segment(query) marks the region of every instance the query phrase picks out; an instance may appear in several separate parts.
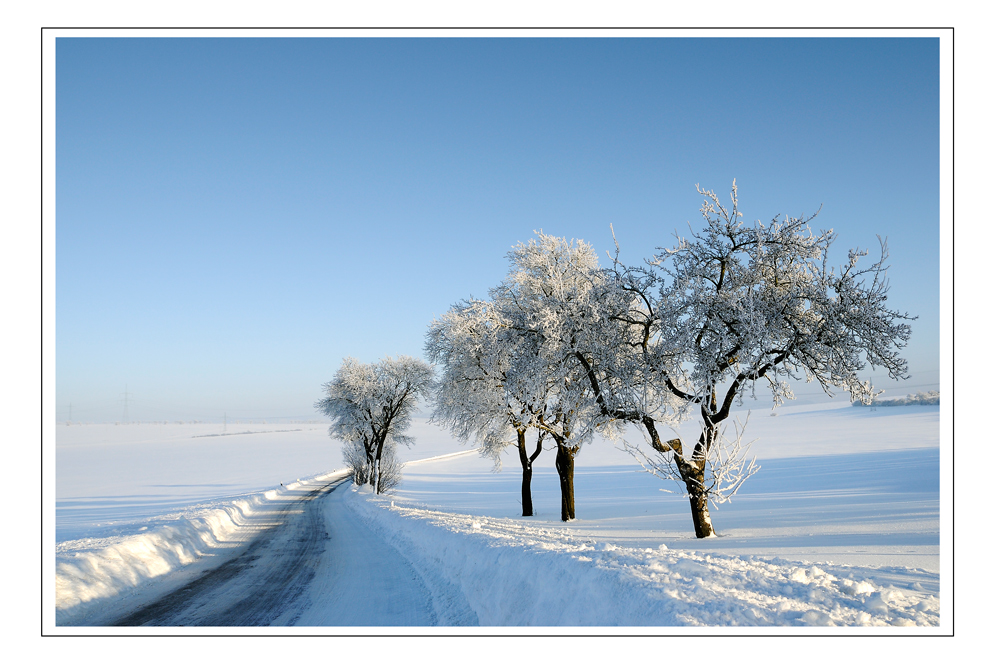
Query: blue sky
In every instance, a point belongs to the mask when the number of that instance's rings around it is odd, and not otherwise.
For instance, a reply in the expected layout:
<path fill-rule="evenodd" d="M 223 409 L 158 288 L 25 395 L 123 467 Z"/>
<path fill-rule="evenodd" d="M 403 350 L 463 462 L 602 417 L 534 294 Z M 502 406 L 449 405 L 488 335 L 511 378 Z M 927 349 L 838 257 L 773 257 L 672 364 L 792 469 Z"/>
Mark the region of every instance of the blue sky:
<path fill-rule="evenodd" d="M 939 363 L 939 45 L 936 39 L 673 38 L 329 39 L 58 38 L 56 48 L 56 417 L 97 421 L 121 419 L 126 388 L 131 419 L 316 416 L 311 405 L 347 354 L 369 362 L 389 354 L 421 355 L 426 325 L 462 297 L 483 295 L 507 273 L 507 251 L 537 230 L 590 241 L 602 255 L 612 247 L 611 223 L 627 260 L 638 263 L 700 219 L 696 182 L 725 196 L 736 177 L 742 211 L 748 220 L 822 212 L 813 225 L 837 230 L 835 263 L 853 246 L 877 249 L 876 235 L 888 236 L 893 307 L 918 315 L 907 351 L 912 377 L 898 392 L 936 385 Z"/>

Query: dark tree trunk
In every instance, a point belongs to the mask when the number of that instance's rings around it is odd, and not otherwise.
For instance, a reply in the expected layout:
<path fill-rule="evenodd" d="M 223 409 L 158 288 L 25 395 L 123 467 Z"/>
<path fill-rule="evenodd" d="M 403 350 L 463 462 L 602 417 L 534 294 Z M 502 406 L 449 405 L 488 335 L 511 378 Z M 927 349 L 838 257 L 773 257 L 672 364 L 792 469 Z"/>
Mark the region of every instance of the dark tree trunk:
<path fill-rule="evenodd" d="M 526 431 L 523 429 L 517 430 L 519 454 L 523 472 L 521 491 L 522 506 L 523 516 L 528 517 L 533 516 L 534 512 L 531 489 L 531 482 L 533 471 L 533 463 L 542 450 L 542 442 L 543 436 L 540 435 L 535 452 L 530 456 L 526 450 L 525 435 Z"/>
<path fill-rule="evenodd" d="M 531 464 L 527 467 L 523 468 L 523 472 L 521 489 L 522 509 L 522 516 L 526 517 L 530 517 L 534 515 L 531 490 L 532 469 Z"/>
<path fill-rule="evenodd" d="M 690 506 L 696 537 L 703 538 L 715 535 L 710 518 L 708 507 L 707 495 L 703 489 L 704 473 L 704 464 L 699 467 L 690 463 L 681 463 L 680 468 L 689 496 Z"/>
<path fill-rule="evenodd" d="M 367 455 L 367 466 L 364 478 L 364 483 L 375 488 L 375 473 L 377 458 L 375 445 L 371 443 L 364 443 Z"/>
<path fill-rule="evenodd" d="M 707 437 L 703 433 L 689 463 L 683 456 L 683 443 L 679 437 L 665 442 L 660 440 L 653 420 L 645 416 L 643 423 L 650 437 L 652 447 L 661 454 L 671 454 L 677 468 L 688 492 L 692 518 L 696 536 L 702 538 L 714 535 L 708 508 L 707 493 L 704 486 L 705 453 Z M 713 440 L 715 434 L 714 427 L 710 427 L 709 435 Z"/>
<path fill-rule="evenodd" d="M 561 520 L 565 522 L 575 518 L 574 491 L 574 458 L 580 446 L 568 446 L 557 440 L 557 452 L 555 464 L 559 476 L 561 492 Z"/>
<path fill-rule="evenodd" d="M 381 440 L 377 446 L 374 465 L 372 471 L 371 483 L 375 494 L 380 494 L 381 490 L 380 483 L 380 467 L 384 444 Z"/>
<path fill-rule="evenodd" d="M 533 507 L 531 491 L 532 467 L 532 463 L 528 456 L 525 446 L 525 430 L 517 430 L 519 455 L 523 471 L 521 490 L 522 508 L 522 515 L 526 517 L 533 516 Z"/>
<path fill-rule="evenodd" d="M 692 455 L 692 460 L 688 462 L 682 460 L 678 462 L 678 467 L 688 492 L 691 512 L 696 537 L 701 538 L 709 537 L 715 534 L 711 521 L 708 506 L 708 496 L 704 483 L 705 479 L 704 475 L 707 457 L 710 451 L 711 446 L 718 434 L 717 426 L 706 416 L 705 425 L 701 435 Z"/>

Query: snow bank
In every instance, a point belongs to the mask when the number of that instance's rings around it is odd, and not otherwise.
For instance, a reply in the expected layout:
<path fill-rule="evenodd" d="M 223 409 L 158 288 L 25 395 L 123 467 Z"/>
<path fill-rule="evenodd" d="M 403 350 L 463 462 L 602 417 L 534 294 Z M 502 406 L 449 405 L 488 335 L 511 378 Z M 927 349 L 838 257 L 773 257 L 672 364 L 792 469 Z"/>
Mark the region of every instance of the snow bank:
<path fill-rule="evenodd" d="M 231 553 L 266 525 L 266 518 L 275 508 L 316 484 L 344 475 L 346 471 L 337 471 L 295 482 L 279 488 L 229 501 L 194 507 L 173 516 L 170 524 L 157 526 L 138 534 L 120 538 L 95 539 L 89 538 L 62 542 L 57 545 L 55 581 L 56 597 L 56 625 L 69 625 L 79 622 L 94 612 L 107 610 L 109 602 L 125 604 L 129 597 L 145 596 L 152 585 L 164 580 L 166 574 L 194 566 L 198 572 L 223 563 Z M 188 577 L 183 576 L 172 580 L 171 588 Z"/>
<path fill-rule="evenodd" d="M 354 488 L 345 502 L 395 546 L 430 580 L 434 574 L 462 590 L 482 626 L 843 626 L 939 626 L 938 577 L 932 573 L 902 568 L 865 568 L 836 565 L 809 565 L 783 560 L 659 548 L 626 548 L 505 518 L 486 517 L 406 507 Z"/>

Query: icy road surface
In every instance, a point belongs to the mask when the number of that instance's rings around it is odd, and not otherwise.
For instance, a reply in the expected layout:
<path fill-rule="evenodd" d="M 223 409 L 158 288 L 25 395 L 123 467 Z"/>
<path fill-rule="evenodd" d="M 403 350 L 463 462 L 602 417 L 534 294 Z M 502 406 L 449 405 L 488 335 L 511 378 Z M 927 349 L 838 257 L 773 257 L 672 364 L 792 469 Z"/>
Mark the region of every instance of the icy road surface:
<path fill-rule="evenodd" d="M 92 618 L 87 623 L 120 626 L 267 626 L 316 625 L 369 626 L 394 625 L 425 626 L 439 624 L 439 617 L 433 607 L 432 594 L 411 565 L 342 504 L 343 487 L 352 484 L 338 478 L 316 487 L 304 485 L 271 511 L 256 518 L 256 533 L 223 563 L 181 587 L 121 617 L 122 607 Z"/>
<path fill-rule="evenodd" d="M 308 605 L 308 588 L 315 574 L 314 563 L 329 539 L 317 501 L 342 484 L 340 480 L 309 490 L 299 491 L 300 495 L 279 505 L 259 527 L 259 533 L 234 557 L 174 592 L 116 621 L 116 626 L 163 626 L 167 625 L 234 626 L 294 625 Z"/>

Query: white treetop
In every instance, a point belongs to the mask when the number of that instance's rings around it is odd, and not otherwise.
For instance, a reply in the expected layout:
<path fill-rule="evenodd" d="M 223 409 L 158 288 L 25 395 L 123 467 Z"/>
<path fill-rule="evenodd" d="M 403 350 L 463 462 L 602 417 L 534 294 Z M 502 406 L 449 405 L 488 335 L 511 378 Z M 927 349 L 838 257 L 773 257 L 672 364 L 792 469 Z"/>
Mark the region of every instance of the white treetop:
<path fill-rule="evenodd" d="M 449 311 L 430 325 L 426 343 L 426 355 L 442 368 L 434 397 L 433 421 L 448 428 L 460 439 L 465 441 L 473 437 L 482 447 L 482 452 L 493 459 L 499 468 L 501 463 L 500 453 L 511 443 L 516 431 L 528 429 L 535 415 L 529 412 L 529 401 L 519 399 L 522 395 L 516 391 L 517 382 L 510 373 L 516 352 L 522 347 L 522 339 L 513 333 L 492 302 L 470 299 L 453 306 Z"/>
<path fill-rule="evenodd" d="M 699 190 L 706 198 L 702 208 L 706 229 L 691 234 L 691 239 L 679 238 L 676 247 L 658 254 L 652 264 L 660 276 L 661 349 L 675 358 L 667 378 L 669 389 L 677 396 L 706 406 L 711 413 L 726 415 L 735 397 L 760 380 L 766 381 L 776 405 L 793 396 L 786 379 L 816 380 L 829 395 L 833 386 L 849 392 L 852 400 L 868 401 L 874 396 L 869 383 L 860 380 L 856 373 L 868 364 L 885 368 L 891 378 L 905 378 L 907 365 L 898 355 L 910 336 L 909 316 L 887 308 L 886 243 L 881 242 L 881 259 L 866 267 L 858 267 L 858 259 L 868 252 L 850 250 L 847 264 L 838 271 L 828 265 L 828 251 L 836 236 L 831 230 L 813 233 L 808 225 L 812 218 L 776 218 L 770 223 L 743 224 L 734 182 L 730 210 L 722 206 L 714 192 Z M 725 392 L 720 400 L 716 392 L 721 384 Z"/>
<path fill-rule="evenodd" d="M 599 421 L 586 376 L 578 372 L 575 348 L 593 345 L 599 329 L 597 298 L 604 276 L 598 265 L 597 256 L 589 244 L 546 235 L 540 231 L 535 239 L 517 245 L 509 255 L 513 268 L 505 281 L 491 292 L 492 300 L 509 329 L 519 341 L 518 352 L 513 356 L 510 374 L 513 378 L 510 389 L 525 403 L 533 417 L 530 425 L 547 432 L 559 442 L 569 439 L 572 444 L 579 445 L 591 439 Z"/>

